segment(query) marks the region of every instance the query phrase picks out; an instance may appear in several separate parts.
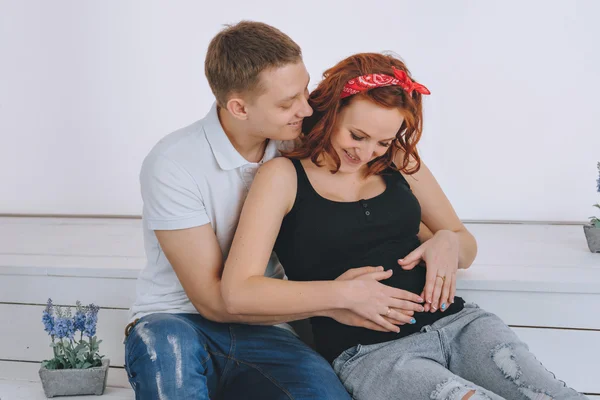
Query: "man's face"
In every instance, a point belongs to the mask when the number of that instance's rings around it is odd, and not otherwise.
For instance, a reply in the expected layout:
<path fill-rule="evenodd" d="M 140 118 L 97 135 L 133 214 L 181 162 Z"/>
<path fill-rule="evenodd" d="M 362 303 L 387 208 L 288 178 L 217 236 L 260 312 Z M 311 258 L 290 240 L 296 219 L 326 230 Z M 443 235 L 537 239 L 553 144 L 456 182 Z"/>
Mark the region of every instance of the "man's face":
<path fill-rule="evenodd" d="M 260 74 L 260 84 L 263 92 L 251 102 L 247 103 L 246 109 L 251 130 L 262 137 L 277 140 L 292 140 L 298 137 L 301 132 L 303 118 L 312 115 L 312 110 L 307 101 L 308 97 L 308 85 L 310 77 L 303 62 L 300 62 L 266 70 Z"/>

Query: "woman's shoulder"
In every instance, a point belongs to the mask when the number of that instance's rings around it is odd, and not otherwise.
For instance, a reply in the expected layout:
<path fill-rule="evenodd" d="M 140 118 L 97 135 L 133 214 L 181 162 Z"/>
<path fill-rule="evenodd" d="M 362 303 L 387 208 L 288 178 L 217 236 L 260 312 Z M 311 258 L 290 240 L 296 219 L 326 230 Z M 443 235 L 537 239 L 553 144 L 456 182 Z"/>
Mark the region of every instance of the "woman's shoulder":
<path fill-rule="evenodd" d="M 296 170 L 292 160 L 286 157 L 277 157 L 270 160 L 261 165 L 258 171 L 263 171 L 263 173 L 271 175 L 275 177 L 288 177 L 296 175 Z"/>
<path fill-rule="evenodd" d="M 276 188 L 280 191 L 282 189 L 289 189 L 289 191 L 295 193 L 297 185 L 297 173 L 294 165 L 292 161 L 285 157 L 277 157 L 262 164 L 258 170 L 255 180 L 261 182 L 261 185 L 266 185 L 272 188 Z"/>
<path fill-rule="evenodd" d="M 252 188 L 256 188 L 260 192 L 272 195 L 276 197 L 278 201 L 284 203 L 286 208 L 286 214 L 290 211 L 293 205 L 297 190 L 296 170 L 291 160 L 284 157 L 278 157 L 264 163 L 258 170 Z"/>

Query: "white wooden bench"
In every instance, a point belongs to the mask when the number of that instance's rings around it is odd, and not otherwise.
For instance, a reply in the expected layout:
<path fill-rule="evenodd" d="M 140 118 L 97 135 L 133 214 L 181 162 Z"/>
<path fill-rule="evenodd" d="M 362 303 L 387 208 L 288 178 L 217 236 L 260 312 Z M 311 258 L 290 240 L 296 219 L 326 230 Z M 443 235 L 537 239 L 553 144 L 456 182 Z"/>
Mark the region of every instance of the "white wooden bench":
<path fill-rule="evenodd" d="M 133 399 L 123 367 L 123 330 L 127 320 L 127 310 L 133 301 L 135 293 L 135 279 L 145 262 L 140 220 L 128 219 L 37 218 L 0 218 L 0 399 L 44 399 L 37 375 L 40 361 L 52 355 L 41 321 L 41 314 L 48 296 L 57 304 L 71 305 L 77 300 L 100 305 L 98 336 L 102 339 L 101 350 L 111 361 L 106 397 L 113 399 Z M 600 397 L 600 255 L 588 252 L 581 226 L 565 225 L 491 224 L 467 224 L 479 242 L 479 254 L 472 268 L 466 271 L 460 271 L 458 294 L 501 316 L 529 346 L 546 367 L 579 391 Z"/>

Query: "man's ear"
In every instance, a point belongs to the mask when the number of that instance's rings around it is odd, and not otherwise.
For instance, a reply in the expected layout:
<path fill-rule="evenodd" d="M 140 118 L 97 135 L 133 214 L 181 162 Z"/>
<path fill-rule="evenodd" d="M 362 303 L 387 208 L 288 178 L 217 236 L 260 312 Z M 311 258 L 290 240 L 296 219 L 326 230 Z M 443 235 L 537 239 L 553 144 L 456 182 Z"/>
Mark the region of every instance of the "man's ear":
<path fill-rule="evenodd" d="M 226 107 L 230 114 L 234 117 L 240 120 L 247 120 L 248 117 L 246 108 L 247 104 L 244 99 L 236 95 L 230 98 L 227 102 Z"/>

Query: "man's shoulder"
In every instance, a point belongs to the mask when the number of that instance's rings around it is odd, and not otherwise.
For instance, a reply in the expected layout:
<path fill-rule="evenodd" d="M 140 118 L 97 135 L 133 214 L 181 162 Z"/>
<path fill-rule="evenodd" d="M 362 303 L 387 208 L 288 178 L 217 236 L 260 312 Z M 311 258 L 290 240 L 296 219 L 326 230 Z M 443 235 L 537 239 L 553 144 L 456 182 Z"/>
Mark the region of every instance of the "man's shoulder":
<path fill-rule="evenodd" d="M 204 132 L 203 120 L 199 120 L 191 124 L 166 135 L 156 143 L 147 155 L 144 160 L 142 168 L 152 169 L 158 165 L 173 164 L 190 173 L 202 168 L 203 163 L 212 159 L 212 152 L 208 141 Z"/>
<path fill-rule="evenodd" d="M 203 120 L 199 120 L 191 124 L 168 134 L 159 140 L 153 147 L 147 157 L 161 156 L 178 161 L 181 161 L 191 154 L 207 150 L 211 151 L 203 129 Z"/>

